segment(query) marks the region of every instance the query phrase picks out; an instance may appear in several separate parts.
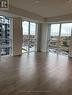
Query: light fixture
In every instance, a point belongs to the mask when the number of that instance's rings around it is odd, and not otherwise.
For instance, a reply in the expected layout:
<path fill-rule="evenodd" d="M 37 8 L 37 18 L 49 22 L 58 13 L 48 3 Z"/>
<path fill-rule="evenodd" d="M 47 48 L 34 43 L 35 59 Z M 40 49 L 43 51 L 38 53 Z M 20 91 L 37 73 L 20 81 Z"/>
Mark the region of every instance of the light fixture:
<path fill-rule="evenodd" d="M 40 3 L 40 0 L 35 0 L 36 5 L 37 4 Z"/>

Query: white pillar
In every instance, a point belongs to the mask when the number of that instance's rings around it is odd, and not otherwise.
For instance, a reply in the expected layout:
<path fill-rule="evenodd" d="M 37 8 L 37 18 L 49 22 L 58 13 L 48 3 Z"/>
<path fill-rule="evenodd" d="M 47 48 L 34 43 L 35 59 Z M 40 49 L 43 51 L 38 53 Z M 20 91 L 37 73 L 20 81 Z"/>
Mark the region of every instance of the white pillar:
<path fill-rule="evenodd" d="M 41 36 L 41 51 L 43 52 L 47 52 L 48 50 L 48 23 L 43 23 L 41 26 L 41 33 L 42 31 Z"/>
<path fill-rule="evenodd" d="M 21 18 L 17 17 L 18 18 L 13 18 L 13 39 L 12 43 L 13 42 L 12 46 L 13 50 L 12 48 L 12 54 L 13 56 L 17 55 L 21 55 L 22 53 L 22 22 Z"/>

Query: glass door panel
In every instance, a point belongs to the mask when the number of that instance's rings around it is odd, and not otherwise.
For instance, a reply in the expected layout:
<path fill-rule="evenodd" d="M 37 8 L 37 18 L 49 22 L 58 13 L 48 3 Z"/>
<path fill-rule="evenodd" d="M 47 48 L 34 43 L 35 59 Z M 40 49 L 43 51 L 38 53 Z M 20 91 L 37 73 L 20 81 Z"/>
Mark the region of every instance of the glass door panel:
<path fill-rule="evenodd" d="M 36 41 L 37 43 L 36 36 L 36 24 L 31 22 L 30 25 L 30 30 L 29 43 L 29 48 L 30 52 L 35 51 L 36 51 Z"/>
<path fill-rule="evenodd" d="M 25 21 L 23 22 L 22 22 L 23 34 L 23 40 L 22 49 L 22 53 L 27 52 L 28 52 L 29 40 L 29 22 Z"/>
<path fill-rule="evenodd" d="M 60 24 L 51 24 L 51 29 L 50 36 L 50 40 L 48 45 L 49 49 L 49 51 L 54 52 L 56 52 L 58 48 L 59 35 L 59 32 Z"/>
<path fill-rule="evenodd" d="M 31 52 L 36 50 L 36 41 L 37 43 L 36 37 L 37 39 L 36 34 L 36 23 L 35 23 L 24 21 L 23 23 L 22 21 L 23 33 L 23 42 L 22 49 L 22 53 L 27 52 Z"/>
<path fill-rule="evenodd" d="M 71 35 L 71 31 L 72 23 L 65 23 L 61 24 L 61 30 L 59 44 L 59 51 L 62 53 L 68 54 L 69 52 L 70 39 Z"/>

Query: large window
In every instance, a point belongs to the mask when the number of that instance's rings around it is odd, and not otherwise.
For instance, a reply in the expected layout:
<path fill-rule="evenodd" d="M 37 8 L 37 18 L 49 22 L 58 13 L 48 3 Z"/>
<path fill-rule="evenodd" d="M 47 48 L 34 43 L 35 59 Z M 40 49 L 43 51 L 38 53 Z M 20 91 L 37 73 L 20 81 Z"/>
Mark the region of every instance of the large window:
<path fill-rule="evenodd" d="M 29 22 L 25 21 L 23 22 L 22 22 L 23 34 L 23 41 L 22 48 L 22 52 L 27 52 L 28 51 L 29 41 Z"/>
<path fill-rule="evenodd" d="M 23 34 L 23 39 L 22 52 L 29 52 L 36 51 L 36 39 L 37 35 L 35 34 L 37 34 L 36 29 L 36 23 L 25 21 L 22 22 Z"/>
<path fill-rule="evenodd" d="M 71 33 L 72 23 L 64 23 L 62 24 L 61 25 L 60 37 L 59 42 L 59 48 L 60 52 L 68 53 L 69 51 L 70 41 Z"/>
<path fill-rule="evenodd" d="M 60 24 L 52 24 L 51 27 L 51 34 L 50 32 L 51 37 L 58 37 L 59 35 L 59 30 Z"/>
<path fill-rule="evenodd" d="M 10 30 L 10 18 L 8 17 L 0 16 L 0 54 L 1 56 L 5 55 L 9 55 L 11 52 L 11 43 Z"/>
<path fill-rule="evenodd" d="M 56 52 L 58 47 L 58 43 L 59 35 L 59 30 L 60 24 L 52 24 L 51 27 L 50 37 L 49 46 L 48 46 L 50 51 L 55 51 Z"/>
<path fill-rule="evenodd" d="M 51 28 L 50 37 L 50 41 L 48 45 L 49 47 L 49 51 L 51 51 L 55 52 L 60 51 L 62 53 L 68 54 L 69 50 L 70 41 L 71 33 L 72 23 L 63 23 L 61 24 L 51 24 Z"/>

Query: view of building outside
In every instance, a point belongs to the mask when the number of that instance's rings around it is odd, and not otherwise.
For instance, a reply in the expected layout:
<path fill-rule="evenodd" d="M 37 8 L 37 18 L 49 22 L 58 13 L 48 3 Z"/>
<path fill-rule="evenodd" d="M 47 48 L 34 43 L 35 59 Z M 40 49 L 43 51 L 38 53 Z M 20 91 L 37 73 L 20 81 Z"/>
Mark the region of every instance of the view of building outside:
<path fill-rule="evenodd" d="M 49 46 L 48 46 L 50 51 L 55 51 L 56 52 L 58 47 L 58 43 L 59 35 L 59 30 L 60 24 L 51 24 L 50 39 Z"/>
<path fill-rule="evenodd" d="M 31 51 L 35 51 L 35 47 L 36 47 L 36 23 L 32 23 L 32 22 L 29 23 L 30 22 L 24 21 L 24 22 L 22 22 L 22 28 L 23 28 L 23 45 L 22 45 L 22 52 L 28 52 L 28 51 L 31 52 Z M 29 29 L 29 24 L 30 24 L 30 29 Z M 30 30 L 30 31 L 29 31 Z"/>
<path fill-rule="evenodd" d="M 61 26 L 61 32 L 60 29 L 60 24 L 51 24 L 51 32 L 50 37 L 49 48 L 50 50 L 55 52 L 59 50 L 60 52 L 68 54 L 69 50 L 70 41 L 71 33 L 72 23 L 62 23 Z"/>
<path fill-rule="evenodd" d="M 29 23 L 27 21 L 23 21 L 25 22 L 22 22 L 23 36 L 23 41 L 22 48 L 22 52 L 27 52 L 28 51 L 28 47 L 29 43 L 28 45 L 29 41 L 28 43 L 29 39 Z"/>
<path fill-rule="evenodd" d="M 10 53 L 11 45 L 10 32 L 10 19 L 8 17 L 0 16 L 0 53 L 1 57 L 3 55 L 9 55 Z"/>
<path fill-rule="evenodd" d="M 62 51 L 69 53 L 69 49 L 70 43 L 71 33 L 72 23 L 67 23 L 65 24 L 61 24 L 61 32 L 60 37 L 59 50 Z"/>

